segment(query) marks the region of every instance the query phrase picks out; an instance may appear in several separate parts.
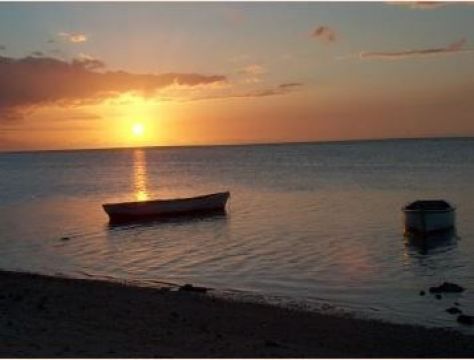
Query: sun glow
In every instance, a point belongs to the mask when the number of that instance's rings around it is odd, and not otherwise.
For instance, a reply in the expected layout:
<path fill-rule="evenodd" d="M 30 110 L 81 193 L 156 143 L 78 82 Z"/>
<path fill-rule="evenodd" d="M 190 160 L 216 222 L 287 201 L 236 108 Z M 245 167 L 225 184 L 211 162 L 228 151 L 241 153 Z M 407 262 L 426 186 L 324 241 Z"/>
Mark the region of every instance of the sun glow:
<path fill-rule="evenodd" d="M 139 137 L 143 136 L 145 132 L 145 128 L 143 124 L 141 123 L 134 123 L 131 130 L 134 136 Z"/>
<path fill-rule="evenodd" d="M 165 142 L 164 138 L 169 130 L 169 126 L 162 126 L 168 115 L 163 111 L 162 104 L 155 100 L 141 97 L 131 94 L 124 94 L 117 98 L 106 101 L 101 107 L 100 115 L 104 120 L 104 132 L 108 133 L 111 142 L 114 141 L 114 146 L 136 147 L 137 146 L 154 146 L 161 145 Z"/>

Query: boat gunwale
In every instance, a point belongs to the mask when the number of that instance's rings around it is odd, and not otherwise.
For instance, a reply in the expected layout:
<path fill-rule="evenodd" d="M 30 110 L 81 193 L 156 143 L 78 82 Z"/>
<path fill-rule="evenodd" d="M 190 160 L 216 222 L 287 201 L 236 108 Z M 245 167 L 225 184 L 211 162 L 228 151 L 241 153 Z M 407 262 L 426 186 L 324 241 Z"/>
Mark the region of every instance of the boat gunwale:
<path fill-rule="evenodd" d="M 402 210 L 405 213 L 432 213 L 430 214 L 439 213 L 444 213 L 451 212 L 455 211 L 455 207 L 451 207 L 447 209 L 406 209 L 406 207 L 403 207 Z"/>
<path fill-rule="evenodd" d="M 456 208 L 456 207 L 452 205 L 448 202 L 444 200 L 417 200 L 409 203 L 402 207 L 401 210 L 405 213 L 432 213 L 430 214 L 441 213 L 454 212 Z M 430 208 L 432 209 L 426 208 L 410 208 L 408 207 L 412 206 L 417 203 L 434 203 L 432 202 L 437 202 L 446 204 L 446 207 L 442 208 Z"/>
<path fill-rule="evenodd" d="M 183 198 L 167 199 L 161 199 L 141 201 L 137 201 L 117 203 L 110 203 L 102 204 L 103 208 L 120 207 L 132 207 L 149 205 L 161 203 L 178 202 L 189 201 L 200 200 L 221 195 L 225 195 L 230 198 L 230 194 L 229 190 L 224 192 L 221 192 L 203 195 L 198 196 L 194 197 Z"/>

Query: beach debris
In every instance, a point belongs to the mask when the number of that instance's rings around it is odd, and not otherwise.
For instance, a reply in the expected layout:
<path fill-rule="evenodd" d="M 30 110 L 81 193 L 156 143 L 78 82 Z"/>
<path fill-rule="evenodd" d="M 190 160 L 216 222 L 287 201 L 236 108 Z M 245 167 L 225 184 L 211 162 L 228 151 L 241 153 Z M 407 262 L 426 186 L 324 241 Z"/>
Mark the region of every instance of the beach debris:
<path fill-rule="evenodd" d="M 442 298 L 442 296 L 440 294 L 436 294 L 435 297 L 436 299 L 441 300 Z"/>
<path fill-rule="evenodd" d="M 466 325 L 474 325 L 474 316 L 464 315 L 459 315 L 457 318 L 457 322 Z"/>
<path fill-rule="evenodd" d="M 461 310 L 456 307 L 449 307 L 451 308 L 447 308 L 445 311 L 451 314 L 461 314 L 462 312 Z"/>
<path fill-rule="evenodd" d="M 420 296 L 425 296 L 426 292 L 423 290 L 422 289 L 419 293 Z"/>
<path fill-rule="evenodd" d="M 465 289 L 461 286 L 454 283 L 444 282 L 443 283 L 443 284 L 439 286 L 431 287 L 429 289 L 430 293 L 456 293 L 463 292 Z"/>
<path fill-rule="evenodd" d="M 185 284 L 179 288 L 179 291 L 183 291 L 196 292 L 203 293 L 207 292 L 208 288 L 204 287 L 194 286 L 191 284 Z"/>

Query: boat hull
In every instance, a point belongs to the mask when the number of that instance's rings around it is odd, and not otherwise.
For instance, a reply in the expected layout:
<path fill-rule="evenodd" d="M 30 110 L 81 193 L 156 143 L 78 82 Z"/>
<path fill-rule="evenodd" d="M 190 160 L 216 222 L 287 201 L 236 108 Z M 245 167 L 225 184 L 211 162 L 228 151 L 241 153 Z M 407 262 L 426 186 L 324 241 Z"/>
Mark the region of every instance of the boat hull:
<path fill-rule="evenodd" d="M 209 213 L 220 211 L 225 211 L 227 201 L 230 196 L 229 192 L 218 193 L 190 198 L 163 200 L 157 200 L 137 202 L 132 202 L 112 204 L 104 204 L 103 209 L 108 215 L 111 222 L 117 222 L 139 220 L 183 215 L 187 215 Z"/>
<path fill-rule="evenodd" d="M 440 211 L 432 210 L 428 211 L 424 210 L 404 210 L 404 215 L 405 231 L 412 233 L 429 233 L 446 230 L 454 228 L 455 222 L 455 213 L 454 209 L 449 209 L 445 210 L 438 210 Z"/>

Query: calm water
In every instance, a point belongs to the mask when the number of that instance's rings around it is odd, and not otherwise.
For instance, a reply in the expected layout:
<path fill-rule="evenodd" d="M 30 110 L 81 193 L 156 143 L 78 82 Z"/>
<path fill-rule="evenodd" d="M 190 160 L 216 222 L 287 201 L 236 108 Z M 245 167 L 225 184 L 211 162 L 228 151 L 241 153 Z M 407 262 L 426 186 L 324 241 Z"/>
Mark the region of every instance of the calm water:
<path fill-rule="evenodd" d="M 328 303 L 364 316 L 466 330 L 455 322 L 455 317 L 443 311 L 457 300 L 466 313 L 474 314 L 474 187 L 474 140 L 425 140 L 221 147 L 4 154 L 0 155 L 0 268 L 66 274 L 79 277 L 96 276 L 145 281 L 189 282 L 224 289 L 240 290 L 245 294 L 263 294 L 279 301 L 296 301 L 312 305 Z M 231 197 L 227 216 L 109 228 L 107 216 L 101 209 L 101 203 L 160 197 L 184 196 L 230 189 Z M 405 203 L 416 198 L 443 198 L 457 205 L 457 236 L 435 242 L 427 250 L 404 240 L 400 208 Z M 464 294 L 446 296 L 439 301 L 429 295 L 421 297 L 418 292 L 443 281 L 454 281 L 468 288 Z M 63 236 L 71 237 L 69 241 L 60 241 Z"/>

